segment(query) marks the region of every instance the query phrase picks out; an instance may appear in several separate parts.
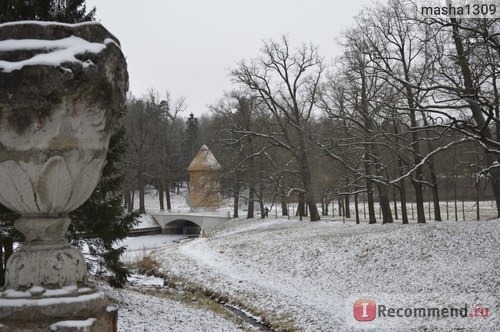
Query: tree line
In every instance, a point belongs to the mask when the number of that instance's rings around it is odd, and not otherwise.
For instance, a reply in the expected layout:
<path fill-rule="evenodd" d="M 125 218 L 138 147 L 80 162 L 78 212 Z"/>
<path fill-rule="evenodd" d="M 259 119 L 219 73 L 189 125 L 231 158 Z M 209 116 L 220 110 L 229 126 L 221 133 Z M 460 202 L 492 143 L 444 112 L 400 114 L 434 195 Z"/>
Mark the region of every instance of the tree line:
<path fill-rule="evenodd" d="M 458 19 L 445 17 L 425 18 L 418 15 L 418 8 L 412 1 L 392 0 L 385 4 L 363 10 L 338 41 L 342 54 L 328 63 L 320 54 L 318 48 L 310 44 L 293 47 L 288 37 L 266 41 L 256 57 L 240 61 L 229 73 L 235 89 L 225 93 L 211 107 L 196 138 L 208 144 L 224 167 L 223 190 L 235 200 L 234 216 L 238 216 L 237 206 L 240 199 L 249 200 L 248 217 L 253 217 L 253 203 L 258 202 L 263 216 L 264 202 L 270 200 L 282 206 L 283 214 L 288 214 L 286 202 L 298 202 L 297 214 L 315 220 L 326 214 L 334 199 L 338 199 L 344 213 L 350 213 L 349 203 L 354 201 L 356 221 L 359 220 L 359 196 L 366 198 L 369 223 L 377 223 L 376 206 L 380 206 L 382 223 L 391 223 L 396 217 L 407 223 L 409 219 L 408 203 L 415 204 L 417 222 L 426 223 L 425 201 L 433 201 L 433 220 L 443 220 L 440 202 L 454 200 L 459 196 L 475 200 L 488 196 L 496 200 L 497 214 L 500 210 L 500 171 L 498 167 L 500 120 L 498 84 L 500 45 L 499 19 Z M 168 162 L 155 162 L 155 167 L 169 163 L 162 179 L 161 171 L 152 169 L 146 173 L 154 182 L 188 180 L 184 171 L 190 158 L 175 158 L 186 154 L 176 150 L 178 138 L 190 142 L 185 120 L 179 121 L 169 120 L 172 149 L 166 153 Z"/>
<path fill-rule="evenodd" d="M 235 88 L 226 92 L 211 105 L 207 114 L 200 117 L 189 114 L 185 100 L 151 90 L 143 97 L 130 96 L 111 143 L 103 178 L 89 201 L 71 216 L 73 221 L 68 237 L 75 243 L 86 242 L 114 274 L 111 280 L 115 285 L 123 285 L 128 272 L 118 259 L 124 248 L 115 249 L 111 245 L 125 236 L 137 217 L 137 212 L 145 212 L 145 187 L 157 188 L 160 209 L 171 210 L 170 194 L 188 181 L 187 167 L 202 144 L 207 144 L 223 167 L 222 184 L 223 196 L 232 198 L 235 206 L 233 216 L 238 217 L 240 200 L 248 201 L 247 218 L 253 218 L 256 209 L 264 217 L 266 204 L 281 205 L 282 215 L 290 215 L 289 202 L 297 203 L 296 215 L 315 221 L 332 212 L 335 201 L 339 211 L 349 218 L 353 202 L 356 221 L 366 216 L 370 223 L 390 223 L 397 218 L 408 224 L 415 205 L 415 219 L 420 223 L 426 222 L 425 201 L 433 201 L 432 219 L 442 220 L 444 212 L 440 210 L 440 202 L 467 199 L 493 198 L 500 213 L 500 173 L 498 159 L 500 151 L 500 108 L 498 86 L 500 52 L 499 19 L 422 18 L 412 0 L 391 0 L 363 10 L 338 40 L 341 55 L 332 60 L 324 60 L 316 46 L 309 43 L 294 47 L 288 37 L 265 41 L 256 56 L 237 63 L 229 73 Z M 8 0 L 0 13 L 0 22 L 27 19 L 78 22 L 94 19 L 95 9 L 87 11 L 83 0 L 51 1 L 39 8 L 27 1 Z M 14 216 L 0 207 L 3 226 L 0 230 L 1 259 L 0 266 L 4 266 L 19 235 L 11 227 Z M 360 213 L 360 204 L 368 207 Z M 137 194 L 139 205 L 133 206 Z M 382 215 L 376 215 L 377 204 Z"/>

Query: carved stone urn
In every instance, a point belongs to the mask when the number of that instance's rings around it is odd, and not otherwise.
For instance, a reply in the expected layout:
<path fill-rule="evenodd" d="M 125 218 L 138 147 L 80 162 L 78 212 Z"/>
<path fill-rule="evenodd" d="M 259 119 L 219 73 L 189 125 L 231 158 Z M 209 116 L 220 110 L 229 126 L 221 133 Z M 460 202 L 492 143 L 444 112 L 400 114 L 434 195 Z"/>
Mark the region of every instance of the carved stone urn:
<path fill-rule="evenodd" d="M 13 254 L 7 263 L 5 288 L 0 297 L 0 323 L 14 330 L 38 331 L 57 330 L 58 321 L 87 321 L 89 330 L 102 331 L 113 330 L 105 296 L 88 285 L 87 268 L 83 255 L 65 240 L 65 234 L 70 223 L 69 214 L 88 199 L 99 181 L 105 162 L 109 141 L 116 118 L 124 106 L 128 82 L 126 63 L 117 39 L 98 23 L 92 22 L 74 25 L 42 22 L 14 22 L 0 25 L 0 203 L 22 216 L 15 221 L 15 228 L 22 232 L 26 239 L 20 250 Z M 23 299 L 22 311 L 12 300 Z"/>

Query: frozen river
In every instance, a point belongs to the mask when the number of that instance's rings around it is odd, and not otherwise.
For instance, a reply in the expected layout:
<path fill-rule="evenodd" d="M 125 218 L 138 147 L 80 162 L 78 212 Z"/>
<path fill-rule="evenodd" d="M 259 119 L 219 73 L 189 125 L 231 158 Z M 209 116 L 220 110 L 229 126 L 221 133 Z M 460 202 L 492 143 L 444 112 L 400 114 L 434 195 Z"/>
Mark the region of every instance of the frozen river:
<path fill-rule="evenodd" d="M 156 234 L 154 235 L 149 235 L 141 236 L 129 237 L 117 244 L 116 246 L 126 246 L 127 250 L 122 256 L 122 260 L 125 262 L 135 262 L 150 254 L 154 250 L 169 244 L 170 243 L 177 240 L 185 239 L 188 238 L 184 235 L 168 234 Z"/>

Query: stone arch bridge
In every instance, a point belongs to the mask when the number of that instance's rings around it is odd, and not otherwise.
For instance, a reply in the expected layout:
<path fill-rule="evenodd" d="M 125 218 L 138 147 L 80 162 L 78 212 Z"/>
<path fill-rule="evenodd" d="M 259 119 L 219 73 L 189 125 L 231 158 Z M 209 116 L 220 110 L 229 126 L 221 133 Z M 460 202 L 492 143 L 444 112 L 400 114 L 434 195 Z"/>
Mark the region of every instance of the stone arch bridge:
<path fill-rule="evenodd" d="M 189 234 L 198 234 L 200 231 L 214 227 L 230 219 L 230 213 L 210 213 L 166 213 L 150 214 L 159 225 L 162 233 Z"/>

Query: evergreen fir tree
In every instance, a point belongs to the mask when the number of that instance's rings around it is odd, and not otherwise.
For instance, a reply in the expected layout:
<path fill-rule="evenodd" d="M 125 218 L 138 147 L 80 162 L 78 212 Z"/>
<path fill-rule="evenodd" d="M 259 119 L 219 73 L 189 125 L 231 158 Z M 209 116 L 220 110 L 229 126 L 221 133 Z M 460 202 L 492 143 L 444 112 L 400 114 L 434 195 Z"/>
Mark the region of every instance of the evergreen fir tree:
<path fill-rule="evenodd" d="M 126 237 L 130 228 L 136 223 L 137 213 L 131 213 L 127 214 L 124 209 L 120 192 L 123 176 L 117 167 L 120 157 L 125 151 L 124 128 L 117 128 L 111 138 L 107 155 L 107 162 L 103 170 L 102 177 L 95 190 L 87 202 L 70 214 L 72 222 L 67 235 L 73 245 L 81 246 L 86 243 L 91 254 L 97 257 L 99 265 L 103 265 L 111 274 L 109 281 L 112 286 L 120 287 L 126 282 L 129 272 L 120 261 L 120 256 L 125 248 L 112 248 L 115 242 Z M 27 20 L 54 21 L 69 23 L 76 23 L 93 20 L 95 16 L 95 8 L 87 11 L 84 0 L 0 0 L 0 22 Z M 17 216 L 9 211 L 4 207 L 0 206 L 0 267 L 0 282 L 3 282 L 5 262 L 12 251 L 12 242 L 21 240 L 21 234 L 13 229 L 12 225 Z"/>
<path fill-rule="evenodd" d="M 120 260 L 120 256 L 125 251 L 123 247 L 113 249 L 113 244 L 117 241 L 125 238 L 128 234 L 130 228 L 137 223 L 138 212 L 126 213 L 123 203 L 123 197 L 120 193 L 124 179 L 124 176 L 117 167 L 119 161 L 125 150 L 124 136 L 125 130 L 121 127 L 116 129 L 111 138 L 105 166 L 103 170 L 103 175 L 92 195 L 82 206 L 70 214 L 72 221 L 67 235 L 72 244 L 79 246 L 86 244 L 91 254 L 99 259 L 94 266 L 98 268 L 98 273 L 104 271 L 98 267 L 104 266 L 111 274 L 108 279 L 111 286 L 120 288 L 126 282 L 129 275 L 129 271 Z"/>
<path fill-rule="evenodd" d="M 0 204 L 0 285 L 3 285 L 5 282 L 5 273 L 6 263 L 9 258 L 13 252 L 13 246 L 15 241 L 22 241 L 23 237 L 21 233 L 16 230 L 13 226 L 14 222 L 20 215 L 13 213 L 6 208 Z"/>
<path fill-rule="evenodd" d="M 186 160 L 188 164 L 191 162 L 197 152 L 197 148 L 199 148 L 198 143 L 198 134 L 199 130 L 198 125 L 198 120 L 192 112 L 189 117 L 186 121 Z"/>
<path fill-rule="evenodd" d="M 76 23 L 94 20 L 96 9 L 94 8 L 87 12 L 85 0 L 2 0 L 0 3 L 0 22 L 27 20 L 54 21 L 69 23 Z"/>

